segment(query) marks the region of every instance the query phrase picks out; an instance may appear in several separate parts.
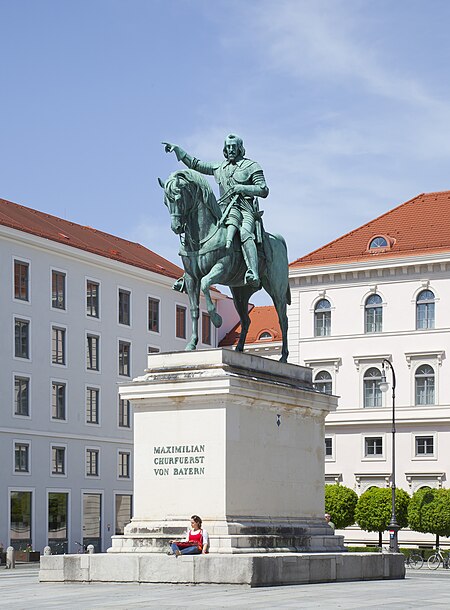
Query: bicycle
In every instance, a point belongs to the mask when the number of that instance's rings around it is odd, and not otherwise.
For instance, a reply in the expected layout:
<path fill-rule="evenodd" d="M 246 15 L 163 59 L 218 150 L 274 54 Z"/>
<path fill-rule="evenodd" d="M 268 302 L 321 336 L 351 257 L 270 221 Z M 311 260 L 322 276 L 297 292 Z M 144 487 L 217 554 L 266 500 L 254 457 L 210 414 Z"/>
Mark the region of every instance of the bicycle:
<path fill-rule="evenodd" d="M 77 546 L 78 544 L 78 548 L 77 553 L 80 554 L 85 554 L 89 551 L 87 551 L 87 546 L 82 543 L 78 542 L 79 541 L 74 541 Z"/>
<path fill-rule="evenodd" d="M 438 548 L 434 554 L 430 556 L 427 562 L 427 565 L 430 570 L 435 570 L 440 567 L 441 563 L 442 563 L 444 569 L 449 569 L 449 551 L 446 555 Z"/>
<path fill-rule="evenodd" d="M 411 553 L 405 556 L 405 566 L 414 569 L 419 569 L 423 567 L 424 561 L 423 557 L 420 554 L 416 553 Z"/>

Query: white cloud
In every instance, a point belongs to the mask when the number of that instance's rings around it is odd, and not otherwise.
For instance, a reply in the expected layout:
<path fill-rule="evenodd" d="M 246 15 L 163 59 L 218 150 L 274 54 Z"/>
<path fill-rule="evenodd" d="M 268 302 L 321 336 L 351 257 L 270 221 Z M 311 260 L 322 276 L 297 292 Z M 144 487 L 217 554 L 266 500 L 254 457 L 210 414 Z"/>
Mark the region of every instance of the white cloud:
<path fill-rule="evenodd" d="M 357 81 L 372 93 L 409 104 L 416 104 L 431 110 L 448 109 L 448 105 L 432 97 L 419 81 L 403 76 L 400 70 L 394 71 L 392 66 L 395 62 L 395 58 L 385 56 L 382 50 L 364 35 L 371 26 L 367 22 L 370 9 L 369 5 L 352 2 L 321 0 L 283 0 L 278 2 L 265 2 L 256 13 L 253 20 L 255 34 L 259 41 L 261 50 L 264 50 L 274 69 L 286 71 L 295 77 L 307 77 L 315 80 L 324 78 L 343 79 Z M 367 9 L 363 13 L 360 8 Z"/>

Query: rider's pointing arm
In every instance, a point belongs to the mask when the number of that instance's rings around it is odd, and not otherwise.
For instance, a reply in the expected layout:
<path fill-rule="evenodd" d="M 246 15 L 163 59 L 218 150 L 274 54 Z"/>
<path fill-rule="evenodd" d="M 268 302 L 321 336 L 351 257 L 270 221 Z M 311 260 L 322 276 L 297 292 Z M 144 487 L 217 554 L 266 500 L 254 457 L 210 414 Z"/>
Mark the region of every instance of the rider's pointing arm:
<path fill-rule="evenodd" d="M 177 160 L 182 162 L 189 168 L 197 171 L 203 174 L 212 175 L 214 174 L 214 171 L 217 165 L 212 163 L 200 161 L 200 160 L 196 158 L 191 156 L 179 146 L 163 142 L 166 152 L 173 152 L 176 154 Z"/>

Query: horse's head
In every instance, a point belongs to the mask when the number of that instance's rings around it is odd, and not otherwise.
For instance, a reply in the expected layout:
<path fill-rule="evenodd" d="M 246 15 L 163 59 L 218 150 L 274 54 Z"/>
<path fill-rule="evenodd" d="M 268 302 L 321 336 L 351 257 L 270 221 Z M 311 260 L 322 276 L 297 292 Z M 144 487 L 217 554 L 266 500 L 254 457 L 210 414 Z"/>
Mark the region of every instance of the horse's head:
<path fill-rule="evenodd" d="M 172 173 L 165 183 L 160 179 L 158 179 L 160 185 L 164 190 L 165 195 L 164 202 L 168 209 L 171 217 L 171 227 L 174 233 L 179 234 L 184 233 L 187 214 L 189 213 L 190 199 L 187 192 L 189 183 L 185 175 L 182 171 Z"/>

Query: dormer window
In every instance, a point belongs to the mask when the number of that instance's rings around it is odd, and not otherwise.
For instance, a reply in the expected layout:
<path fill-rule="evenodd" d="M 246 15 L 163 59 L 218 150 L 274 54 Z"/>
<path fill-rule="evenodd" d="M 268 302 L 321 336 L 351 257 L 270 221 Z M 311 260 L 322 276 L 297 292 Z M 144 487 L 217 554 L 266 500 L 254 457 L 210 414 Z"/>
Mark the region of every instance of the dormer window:
<path fill-rule="evenodd" d="M 271 334 L 267 331 L 264 331 L 259 335 L 258 340 L 272 340 L 273 338 Z"/>
<path fill-rule="evenodd" d="M 390 247 L 386 238 L 382 236 L 377 236 L 371 240 L 369 245 L 369 249 L 386 248 Z"/>

